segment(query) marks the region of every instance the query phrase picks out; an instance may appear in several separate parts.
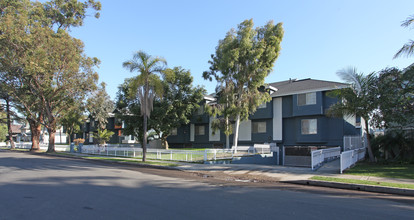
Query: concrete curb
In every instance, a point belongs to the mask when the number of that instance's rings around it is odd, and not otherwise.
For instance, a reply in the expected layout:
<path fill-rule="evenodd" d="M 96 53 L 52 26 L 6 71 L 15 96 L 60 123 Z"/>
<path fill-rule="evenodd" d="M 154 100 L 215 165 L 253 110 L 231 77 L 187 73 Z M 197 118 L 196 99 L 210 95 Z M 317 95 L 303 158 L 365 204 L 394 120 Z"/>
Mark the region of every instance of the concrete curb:
<path fill-rule="evenodd" d="M 325 187 L 336 188 L 363 191 L 381 193 L 394 194 L 408 196 L 414 196 L 414 190 L 412 189 L 407 189 L 388 187 L 367 185 L 357 184 L 340 183 L 336 182 L 320 181 L 313 180 L 298 180 L 294 181 L 284 181 L 282 182 L 288 183 L 306 185 Z"/>

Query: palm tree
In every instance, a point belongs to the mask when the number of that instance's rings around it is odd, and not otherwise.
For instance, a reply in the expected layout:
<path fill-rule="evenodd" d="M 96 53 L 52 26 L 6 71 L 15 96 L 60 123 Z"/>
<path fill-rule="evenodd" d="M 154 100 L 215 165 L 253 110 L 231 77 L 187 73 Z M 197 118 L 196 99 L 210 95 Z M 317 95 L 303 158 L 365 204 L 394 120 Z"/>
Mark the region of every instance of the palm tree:
<path fill-rule="evenodd" d="M 369 126 L 368 122 L 373 112 L 377 107 L 375 103 L 376 102 L 373 88 L 375 80 L 374 72 L 365 76 L 361 73 L 357 72 L 356 68 L 349 68 L 343 69 L 337 72 L 337 75 L 343 80 L 351 85 L 349 88 L 340 89 L 334 91 L 332 95 L 338 97 L 338 99 L 342 101 L 335 104 L 330 107 L 327 113 L 332 116 L 341 117 L 345 115 L 353 115 L 362 117 L 364 119 L 368 153 L 370 161 L 374 162 L 375 160 L 370 143 Z"/>
<path fill-rule="evenodd" d="M 154 73 L 162 74 L 167 64 L 166 60 L 162 58 L 158 57 L 153 57 L 142 51 L 138 51 L 133 55 L 133 59 L 123 63 L 123 67 L 128 69 L 132 72 L 136 71 L 140 73 L 130 81 L 131 82 L 129 86 L 133 92 L 132 97 L 137 97 L 141 104 L 141 114 L 143 117 L 143 140 L 142 144 L 143 150 L 143 161 L 147 160 L 146 159 L 147 129 L 148 119 L 152 110 L 153 106 L 153 101 L 156 96 L 161 97 L 163 92 L 163 87 L 162 82 L 159 76 Z"/>
<path fill-rule="evenodd" d="M 399 57 L 406 53 L 407 57 L 413 55 L 414 53 L 414 42 L 413 40 L 409 40 L 409 42 L 403 45 L 403 47 L 394 55 L 394 59 Z M 401 25 L 401 26 L 406 27 L 408 27 L 414 24 L 414 15 L 412 15 L 406 19 Z"/>

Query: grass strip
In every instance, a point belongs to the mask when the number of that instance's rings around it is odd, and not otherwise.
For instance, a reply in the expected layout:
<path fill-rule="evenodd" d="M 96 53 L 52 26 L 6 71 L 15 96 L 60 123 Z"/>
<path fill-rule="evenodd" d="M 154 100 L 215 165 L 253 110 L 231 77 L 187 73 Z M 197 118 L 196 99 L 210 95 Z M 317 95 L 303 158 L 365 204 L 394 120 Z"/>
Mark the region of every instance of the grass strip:
<path fill-rule="evenodd" d="M 90 156 L 76 155 L 69 153 L 57 152 L 53 153 L 53 154 L 69 156 L 74 157 L 85 158 L 89 159 L 102 160 L 112 161 L 123 162 L 128 162 L 140 164 L 156 165 L 163 166 L 171 167 L 175 167 L 179 166 L 178 164 L 170 163 L 159 162 L 149 161 L 144 162 L 136 160 L 131 160 L 119 158 L 113 158 L 94 156 Z"/>
<path fill-rule="evenodd" d="M 155 165 L 171 167 L 175 167 L 179 166 L 178 164 L 168 163 L 161 162 L 147 161 L 144 162 L 136 160 L 132 160 L 122 159 L 114 158 L 98 157 L 90 156 L 86 156 L 82 158 L 86 158 L 88 159 L 105 160 L 112 161 L 123 162 L 127 162 L 141 164 Z"/>
<path fill-rule="evenodd" d="M 391 187 L 409 189 L 414 189 L 414 184 L 404 184 L 398 183 L 384 182 L 372 181 L 353 179 L 336 178 L 332 177 L 314 176 L 309 179 L 314 180 L 316 180 L 332 182 L 344 183 L 357 184 L 367 185 L 378 186 Z"/>
<path fill-rule="evenodd" d="M 391 178 L 410 179 L 414 179 L 414 165 L 412 164 L 388 164 L 368 163 L 358 163 L 356 166 L 346 171 L 345 172 L 345 173 L 350 175 L 365 176 L 380 177 Z"/>

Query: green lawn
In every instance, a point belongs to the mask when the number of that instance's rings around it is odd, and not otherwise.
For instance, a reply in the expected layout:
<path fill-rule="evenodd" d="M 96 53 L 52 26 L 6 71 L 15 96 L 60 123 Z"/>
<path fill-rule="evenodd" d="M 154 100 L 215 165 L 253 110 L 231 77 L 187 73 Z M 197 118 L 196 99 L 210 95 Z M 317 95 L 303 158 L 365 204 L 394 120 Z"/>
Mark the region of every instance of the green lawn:
<path fill-rule="evenodd" d="M 313 176 L 313 177 L 309 179 L 314 180 L 318 180 L 332 182 L 348 183 L 353 184 L 357 184 L 370 185 L 377 186 L 392 187 L 410 189 L 414 189 L 414 184 L 405 184 L 395 183 L 385 182 L 369 181 L 363 180 L 349 179 L 339 178 L 329 177 L 317 176 Z"/>
<path fill-rule="evenodd" d="M 182 150 L 197 151 L 205 151 L 207 149 L 211 149 L 209 148 L 171 148 L 168 150 Z"/>
<path fill-rule="evenodd" d="M 163 166 L 174 167 L 179 166 L 179 165 L 171 163 L 158 162 L 148 161 L 144 162 L 136 160 L 132 160 L 122 159 L 114 158 L 100 157 L 90 156 L 86 156 L 82 158 L 84 158 L 100 160 L 116 161 L 121 162 L 127 162 L 140 164 L 157 165 Z"/>
<path fill-rule="evenodd" d="M 414 165 L 412 164 L 407 164 L 403 165 L 399 164 L 389 164 L 385 165 L 385 164 L 358 163 L 356 166 L 350 169 L 345 171 L 345 174 L 353 175 L 366 176 L 380 177 L 393 178 L 410 179 L 414 179 Z"/>
<path fill-rule="evenodd" d="M 136 160 L 131 160 L 120 158 L 113 158 L 94 156 L 81 156 L 75 155 L 68 153 L 60 152 L 56 152 L 51 154 L 70 156 L 73 157 L 78 157 L 90 159 L 103 160 L 113 161 L 128 162 L 142 164 L 157 165 L 173 167 L 179 166 L 177 164 L 161 162 L 148 161 L 144 162 Z M 137 157 L 136 159 L 138 159 Z"/>

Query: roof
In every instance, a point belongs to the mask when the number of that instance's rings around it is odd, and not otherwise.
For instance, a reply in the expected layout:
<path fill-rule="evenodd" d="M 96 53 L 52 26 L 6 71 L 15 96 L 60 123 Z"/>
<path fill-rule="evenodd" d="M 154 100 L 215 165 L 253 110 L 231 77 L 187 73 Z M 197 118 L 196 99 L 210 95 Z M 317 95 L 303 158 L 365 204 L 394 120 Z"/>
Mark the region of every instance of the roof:
<path fill-rule="evenodd" d="M 329 81 L 317 80 L 312 79 L 308 78 L 309 79 L 296 80 L 298 79 L 292 79 L 284 81 L 272 83 L 268 84 L 271 86 L 277 88 L 277 91 L 272 94 L 271 97 L 277 97 L 304 93 L 322 91 L 326 91 L 343 88 L 349 87 L 349 84 L 342 83 Z"/>

